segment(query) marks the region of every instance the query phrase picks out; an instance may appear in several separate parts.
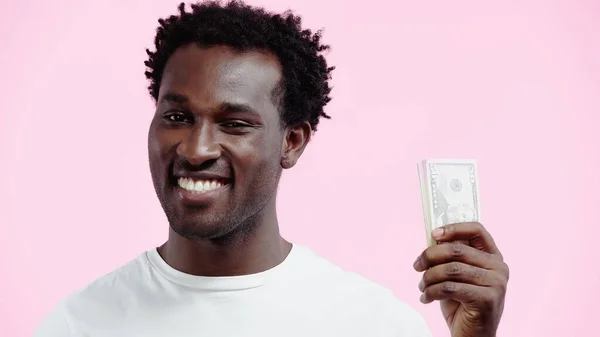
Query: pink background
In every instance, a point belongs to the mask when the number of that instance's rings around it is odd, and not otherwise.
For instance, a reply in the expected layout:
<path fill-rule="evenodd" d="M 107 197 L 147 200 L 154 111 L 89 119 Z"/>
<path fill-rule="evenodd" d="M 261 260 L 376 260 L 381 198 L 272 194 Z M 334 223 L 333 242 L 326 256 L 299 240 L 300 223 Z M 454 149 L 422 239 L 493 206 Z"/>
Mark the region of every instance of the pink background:
<path fill-rule="evenodd" d="M 335 66 L 333 100 L 327 110 L 335 119 L 321 123 L 320 130 L 297 167 L 285 173 L 278 202 L 283 234 L 293 241 L 309 246 L 331 260 L 387 286 L 424 315 L 435 336 L 449 336 L 437 304 L 420 305 L 417 286 L 420 276 L 411 269 L 412 262 L 425 246 L 416 161 L 430 157 L 473 157 L 479 161 L 483 220 L 504 253 L 512 273 L 499 336 L 598 336 L 597 319 L 600 282 L 598 235 L 600 136 L 597 132 L 600 108 L 600 1 L 410 1 L 252 0 L 273 10 L 294 9 L 305 17 L 306 26 L 325 29 L 325 41 L 334 47 L 328 58 Z M 0 6 L 1 58 L 0 141 L 0 336 L 29 336 L 42 318 L 65 296 L 165 240 L 168 226 L 151 185 L 146 155 L 146 133 L 153 111 L 144 74 L 145 47 L 151 46 L 157 19 L 175 12 L 178 1 L 119 0 L 99 1 L 3 1 Z"/>

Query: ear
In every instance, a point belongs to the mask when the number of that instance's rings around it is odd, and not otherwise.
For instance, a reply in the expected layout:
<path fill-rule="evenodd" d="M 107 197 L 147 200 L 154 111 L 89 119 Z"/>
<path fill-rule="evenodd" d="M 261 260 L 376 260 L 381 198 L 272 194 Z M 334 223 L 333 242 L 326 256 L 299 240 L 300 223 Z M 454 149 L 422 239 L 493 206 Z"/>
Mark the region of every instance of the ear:
<path fill-rule="evenodd" d="M 302 154 L 312 135 L 312 128 L 308 122 L 304 122 L 302 123 L 290 128 L 286 128 L 283 141 L 282 154 L 280 164 L 283 169 L 289 169 L 295 165 Z"/>

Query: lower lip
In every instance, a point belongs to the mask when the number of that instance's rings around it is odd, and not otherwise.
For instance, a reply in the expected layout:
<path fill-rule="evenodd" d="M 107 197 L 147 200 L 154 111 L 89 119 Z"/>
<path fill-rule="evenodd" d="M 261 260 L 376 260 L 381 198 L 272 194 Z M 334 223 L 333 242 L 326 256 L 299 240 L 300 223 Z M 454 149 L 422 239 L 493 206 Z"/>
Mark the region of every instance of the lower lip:
<path fill-rule="evenodd" d="M 196 206 L 206 206 L 215 203 L 220 196 L 229 188 L 229 183 L 213 190 L 200 192 L 192 192 L 184 189 L 177 185 L 177 194 L 182 202 L 185 204 Z"/>

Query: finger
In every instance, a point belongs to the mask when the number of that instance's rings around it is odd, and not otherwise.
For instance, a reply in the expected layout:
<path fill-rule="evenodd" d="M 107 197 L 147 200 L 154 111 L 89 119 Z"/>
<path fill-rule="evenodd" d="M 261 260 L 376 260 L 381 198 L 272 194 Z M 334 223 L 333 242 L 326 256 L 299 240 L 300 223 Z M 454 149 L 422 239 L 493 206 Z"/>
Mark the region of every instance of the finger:
<path fill-rule="evenodd" d="M 439 242 L 445 242 L 461 240 L 468 241 L 470 246 L 474 247 L 492 254 L 502 256 L 494 241 L 490 233 L 485 229 L 483 225 L 477 222 L 467 222 L 465 223 L 459 223 L 446 225 L 435 229 L 432 233 L 433 239 Z"/>
<path fill-rule="evenodd" d="M 422 293 L 425 289 L 425 288 L 434 284 L 450 281 L 465 283 L 482 286 L 492 286 L 501 281 L 499 277 L 492 271 L 459 262 L 451 262 L 432 267 L 425 272 L 419 284 L 419 289 Z"/>
<path fill-rule="evenodd" d="M 492 269 L 498 265 L 502 260 L 498 257 L 459 242 L 453 242 L 449 243 L 442 243 L 428 248 L 421 253 L 413 265 L 416 271 L 424 271 L 431 267 L 441 264 L 455 261 L 464 263 L 486 269 Z"/>
<path fill-rule="evenodd" d="M 459 302 L 465 304 L 488 302 L 492 300 L 494 295 L 493 292 L 493 288 L 474 285 L 470 284 L 449 281 L 445 282 L 434 284 L 425 288 L 421 296 L 420 301 L 425 304 L 430 303 L 436 300 L 442 300 L 451 299 Z"/>

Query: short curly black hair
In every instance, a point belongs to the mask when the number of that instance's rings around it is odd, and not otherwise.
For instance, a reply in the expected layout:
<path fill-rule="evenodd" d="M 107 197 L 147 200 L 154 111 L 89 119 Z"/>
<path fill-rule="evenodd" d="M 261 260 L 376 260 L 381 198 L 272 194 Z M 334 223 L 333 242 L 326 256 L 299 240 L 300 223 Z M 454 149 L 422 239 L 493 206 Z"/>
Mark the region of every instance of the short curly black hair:
<path fill-rule="evenodd" d="M 280 14 L 273 14 L 262 8 L 250 6 L 241 1 L 234 0 L 222 5 L 220 1 L 205 1 L 191 5 L 191 12 L 186 12 L 185 3 L 179 4 L 179 14 L 158 20 L 159 24 L 154 42 L 156 51 L 145 50 L 150 58 L 144 63 L 148 68 L 145 74 L 151 83 L 148 88 L 152 97 L 157 101 L 163 71 L 170 56 L 181 46 L 194 43 L 201 47 L 208 47 L 218 45 L 227 45 L 239 51 L 256 50 L 268 50 L 277 57 L 282 67 L 282 96 L 280 100 L 281 119 L 284 126 L 293 126 L 307 121 L 315 132 L 320 118 L 331 118 L 324 111 L 325 105 L 331 100 L 330 96 L 331 88 L 329 84 L 333 67 L 328 66 L 322 52 L 328 50 L 329 46 L 321 43 L 321 30 L 314 33 L 308 29 L 302 29 L 301 18 L 290 11 Z"/>

